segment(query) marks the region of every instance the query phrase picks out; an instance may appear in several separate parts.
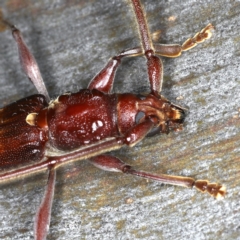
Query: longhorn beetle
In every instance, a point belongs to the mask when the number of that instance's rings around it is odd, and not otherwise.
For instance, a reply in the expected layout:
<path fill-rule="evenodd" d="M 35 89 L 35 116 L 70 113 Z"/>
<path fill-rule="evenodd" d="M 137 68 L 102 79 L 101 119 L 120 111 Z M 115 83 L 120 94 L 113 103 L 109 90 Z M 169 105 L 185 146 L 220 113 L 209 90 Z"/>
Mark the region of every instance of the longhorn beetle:
<path fill-rule="evenodd" d="M 161 59 L 157 56 L 178 57 L 184 51 L 188 50 L 207 39 L 211 37 L 211 31 L 213 27 L 210 23 L 193 37 L 188 39 L 181 45 L 175 45 L 152 44 L 144 12 L 139 0 L 131 0 L 140 34 L 141 46 L 125 50 L 110 59 L 106 66 L 91 80 L 87 88 L 74 93 L 66 93 L 51 101 L 37 64 L 33 56 L 23 40 L 21 33 L 16 27 L 6 20 L 2 20 L 11 30 L 18 47 L 21 64 L 25 73 L 35 86 L 39 93 L 17 101 L 5 107 L 0 110 L 0 126 L 1 130 L 0 139 L 1 148 L 0 157 L 0 169 L 7 169 L 14 166 L 14 170 L 6 171 L 0 175 L 0 180 L 3 181 L 39 171 L 48 169 L 49 176 L 45 194 L 36 216 L 34 233 L 36 239 L 45 239 L 47 235 L 51 212 L 51 208 L 54 191 L 56 172 L 56 168 L 69 162 L 87 159 L 95 166 L 106 171 L 116 171 L 158 181 L 163 183 L 188 187 L 194 187 L 203 192 L 207 192 L 214 197 L 224 196 L 225 190 L 223 186 L 215 183 L 210 183 L 206 180 L 198 180 L 188 177 L 172 176 L 161 174 L 154 174 L 136 170 L 115 157 L 105 154 L 107 152 L 118 149 L 125 145 L 132 147 L 148 135 L 153 135 L 181 130 L 185 115 L 183 108 L 172 103 L 161 95 L 161 91 L 163 76 L 163 65 Z M 146 95 L 136 95 L 129 93 L 116 94 L 111 92 L 116 71 L 124 57 L 146 56 L 147 64 L 148 78 L 150 85 L 150 93 Z"/>

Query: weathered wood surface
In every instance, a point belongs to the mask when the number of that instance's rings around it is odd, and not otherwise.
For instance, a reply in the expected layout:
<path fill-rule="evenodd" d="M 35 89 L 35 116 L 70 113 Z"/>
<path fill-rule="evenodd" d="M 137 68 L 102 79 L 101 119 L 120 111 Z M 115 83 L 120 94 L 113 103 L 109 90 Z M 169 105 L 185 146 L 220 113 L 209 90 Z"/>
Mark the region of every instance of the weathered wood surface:
<path fill-rule="evenodd" d="M 164 59 L 164 75 L 163 94 L 172 101 L 189 109 L 184 128 L 182 132 L 146 139 L 132 149 L 126 148 L 114 153 L 130 164 L 148 171 L 188 176 L 220 182 L 226 185 L 228 193 L 224 200 L 218 201 L 196 191 L 178 187 L 168 186 L 120 174 L 108 173 L 98 170 L 86 162 L 81 162 L 58 169 L 55 198 L 53 203 L 52 218 L 48 239 L 240 239 L 240 79 L 240 1 L 196 1 L 192 0 L 172 1 L 143 1 L 151 31 L 161 30 L 161 43 L 180 43 L 200 30 L 210 22 L 215 25 L 216 29 L 211 39 L 175 59 Z M 92 77 L 103 67 L 110 57 L 124 49 L 140 45 L 131 9 L 126 1 L 86 1 L 80 0 L 64 1 L 2 0 L 0 6 L 6 17 L 21 29 L 38 62 L 51 97 L 67 91 L 75 91 L 80 88 L 85 88 Z M 0 185 L 0 239 L 32 239 L 33 231 L 33 219 L 37 208 L 40 203 L 47 177 L 45 173 Z M 0 96 L 1 106 L 36 92 L 21 71 L 16 48 L 9 32 L 0 32 L 0 87 L 2 92 Z M 148 86 L 144 58 L 125 59 L 117 74 L 114 92 L 137 92 L 146 91 Z M 180 95 L 182 100 L 176 100 Z"/>

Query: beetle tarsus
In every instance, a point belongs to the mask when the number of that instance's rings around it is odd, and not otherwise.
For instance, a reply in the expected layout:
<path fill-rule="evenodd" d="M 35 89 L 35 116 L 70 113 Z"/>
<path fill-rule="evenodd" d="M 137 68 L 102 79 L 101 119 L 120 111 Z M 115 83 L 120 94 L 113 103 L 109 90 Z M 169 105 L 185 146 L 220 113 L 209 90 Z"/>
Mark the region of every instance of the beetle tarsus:
<path fill-rule="evenodd" d="M 212 36 L 211 30 L 215 29 L 214 28 L 214 27 L 210 22 L 206 27 L 199 32 L 195 34 L 196 35 L 192 38 L 187 39 L 183 44 L 182 47 L 182 51 L 186 51 L 194 47 L 199 43 L 201 43 L 208 39 Z"/>
<path fill-rule="evenodd" d="M 217 199 L 219 199 L 225 196 L 226 192 L 226 188 L 220 184 L 216 183 L 211 183 L 207 180 L 198 180 L 194 182 L 193 186 L 200 191 L 204 193 L 206 192 Z"/>

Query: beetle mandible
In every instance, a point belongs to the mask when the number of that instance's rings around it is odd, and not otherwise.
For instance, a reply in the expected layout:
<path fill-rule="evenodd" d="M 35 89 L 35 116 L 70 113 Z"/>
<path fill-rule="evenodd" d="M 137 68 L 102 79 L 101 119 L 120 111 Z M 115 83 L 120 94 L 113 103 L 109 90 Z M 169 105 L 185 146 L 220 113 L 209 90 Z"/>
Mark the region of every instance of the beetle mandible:
<path fill-rule="evenodd" d="M 118 149 L 125 145 L 132 147 L 146 136 L 180 130 L 184 121 L 185 113 L 183 108 L 172 103 L 161 95 L 163 75 L 163 69 L 162 60 L 157 56 L 172 57 L 179 57 L 183 51 L 188 50 L 207 39 L 211 37 L 211 30 L 213 26 L 209 24 L 193 37 L 188 39 L 181 45 L 172 44 L 168 45 L 152 43 L 143 9 L 139 0 L 131 0 L 140 34 L 141 46 L 125 50 L 110 59 L 106 66 L 92 79 L 87 88 L 74 93 L 66 93 L 51 101 L 45 86 L 35 59 L 24 42 L 20 32 L 16 27 L 6 20 L 2 20 L 11 30 L 18 47 L 21 64 L 25 73 L 35 86 L 39 93 L 17 101 L 1 109 L 0 108 L 1 128 L 0 142 L 1 146 L 0 159 L 0 166 L 3 170 L 14 166 L 15 170 L 8 171 L 0 175 L 0 180 L 2 181 L 49 168 L 49 178 L 45 196 L 36 216 L 35 239 L 45 239 L 48 231 L 56 174 L 56 168 L 71 161 L 77 161 L 86 159 L 95 166 L 106 171 L 115 171 L 133 175 L 165 183 L 187 187 L 194 187 L 203 192 L 207 192 L 214 197 L 219 197 L 225 195 L 225 188 L 218 184 L 210 183 L 206 180 L 196 180 L 192 178 L 159 174 L 158 175 L 136 170 L 115 157 L 105 154 L 106 152 Z M 148 78 L 150 85 L 150 93 L 142 96 L 129 93 L 118 94 L 112 93 L 112 88 L 116 71 L 124 57 L 146 56 L 147 64 Z M 19 165 L 25 165 L 19 169 Z"/>

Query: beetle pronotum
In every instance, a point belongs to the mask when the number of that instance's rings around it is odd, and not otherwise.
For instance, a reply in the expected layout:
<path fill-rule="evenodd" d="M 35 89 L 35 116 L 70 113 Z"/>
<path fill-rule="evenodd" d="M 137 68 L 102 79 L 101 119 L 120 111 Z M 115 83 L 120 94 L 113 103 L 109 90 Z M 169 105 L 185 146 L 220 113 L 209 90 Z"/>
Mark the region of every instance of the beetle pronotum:
<path fill-rule="evenodd" d="M 12 30 L 13 36 L 18 46 L 21 63 L 26 74 L 36 87 L 40 94 L 31 96 L 20 100 L 5 107 L 0 110 L 1 126 L 0 144 L 2 148 L 0 166 L 3 168 L 16 167 L 16 170 L 8 171 L 0 175 L 0 180 L 4 181 L 38 171 L 49 169 L 49 180 L 45 196 L 37 214 L 35 228 L 35 239 L 46 239 L 50 217 L 55 182 L 56 168 L 68 162 L 86 159 L 95 166 L 107 171 L 117 171 L 159 181 L 165 183 L 187 187 L 195 187 L 203 192 L 207 192 L 216 198 L 225 195 L 225 189 L 220 185 L 203 180 L 196 180 L 192 178 L 157 174 L 157 175 L 135 170 L 130 166 L 125 164 L 118 158 L 103 154 L 106 152 L 121 148 L 124 145 L 133 146 L 149 134 L 166 133 L 172 130 L 181 130 L 185 114 L 184 109 L 170 102 L 160 94 L 161 90 L 163 74 L 163 67 L 160 58 L 156 56 L 176 57 L 210 37 L 213 26 L 209 24 L 192 38 L 188 39 L 181 45 L 173 45 L 153 44 L 150 37 L 145 17 L 140 2 L 136 0 L 131 1 L 135 13 L 140 34 L 142 46 L 125 50 L 111 59 L 107 64 L 92 80 L 87 89 L 74 93 L 63 94 L 56 99 L 51 101 L 34 58 L 23 41 L 20 31 L 13 25 L 4 19 L 3 21 Z M 150 93 L 142 96 L 127 93 L 123 94 L 111 94 L 112 86 L 117 68 L 124 57 L 132 57 L 144 54 L 147 60 L 147 67 L 150 86 Z M 18 168 L 18 164 L 27 166 Z"/>

